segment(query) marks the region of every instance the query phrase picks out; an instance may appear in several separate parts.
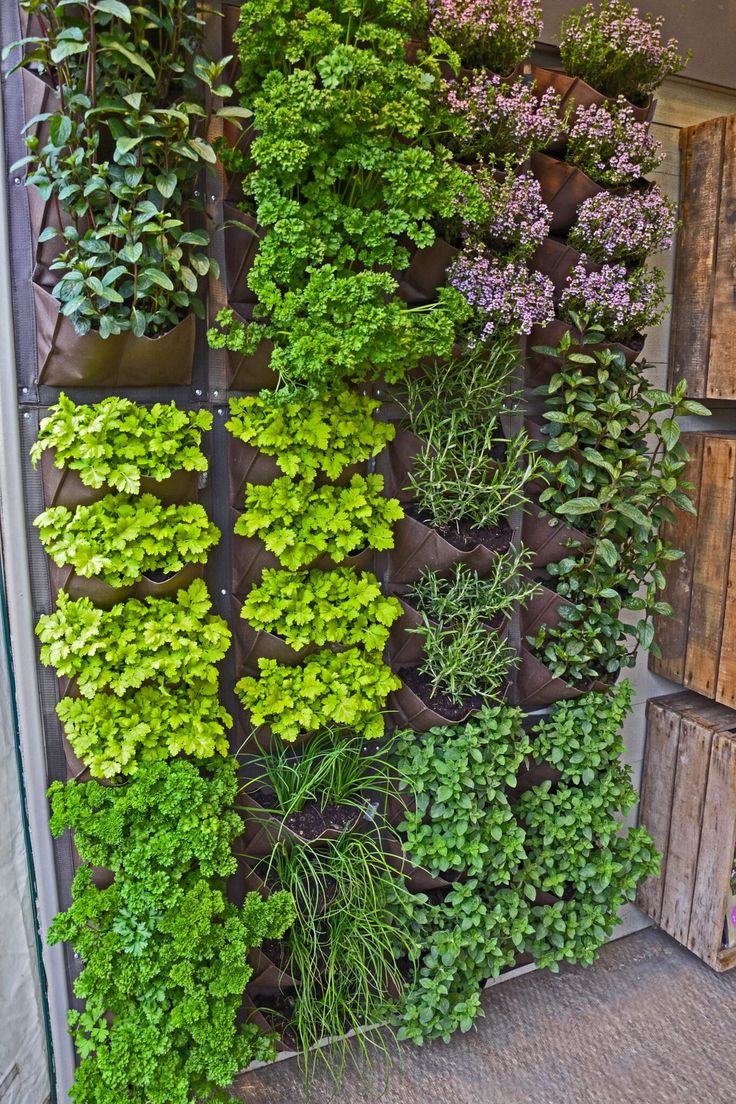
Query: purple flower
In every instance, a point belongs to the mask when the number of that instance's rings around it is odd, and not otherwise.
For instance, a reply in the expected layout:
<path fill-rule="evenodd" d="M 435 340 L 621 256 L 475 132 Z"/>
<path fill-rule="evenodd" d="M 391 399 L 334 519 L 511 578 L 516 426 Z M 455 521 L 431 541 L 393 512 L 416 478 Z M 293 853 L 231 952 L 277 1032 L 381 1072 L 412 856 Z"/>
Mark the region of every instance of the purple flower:
<path fill-rule="evenodd" d="M 440 95 L 450 114 L 455 144 L 460 153 L 466 155 L 486 154 L 498 162 L 510 159 L 523 162 L 532 151 L 548 147 L 564 130 L 565 121 L 561 98 L 553 88 L 548 88 L 540 99 L 532 88 L 521 81 L 509 83 L 490 73 L 478 71 L 469 76 L 443 82 Z"/>
<path fill-rule="evenodd" d="M 459 214 L 457 234 L 466 243 L 483 243 L 492 247 L 496 250 L 519 255 L 531 253 L 547 236 L 551 222 L 551 211 L 543 202 L 539 182 L 529 174 L 498 173 L 485 165 L 480 164 L 462 168 L 469 183 L 459 198 Z"/>
<path fill-rule="evenodd" d="M 531 272 L 523 262 L 513 260 L 504 262 L 492 256 L 484 246 L 476 246 L 465 250 L 458 255 L 448 272 L 448 284 L 461 293 L 475 312 L 478 325 L 477 340 L 484 341 L 500 333 L 515 334 L 528 334 L 534 325 L 544 325 L 554 317 L 553 286 L 550 279 L 538 272 Z"/>
<path fill-rule="evenodd" d="M 450 47 L 458 53 L 464 66 L 490 69 L 504 74 L 509 72 L 527 56 L 542 27 L 541 5 L 539 0 L 430 0 L 430 33 L 444 39 Z"/>
<path fill-rule="evenodd" d="M 648 192 L 634 192 L 621 196 L 603 192 L 584 201 L 579 208 L 577 220 L 569 234 L 569 242 L 577 249 L 597 261 L 616 261 L 630 263 L 643 260 L 648 253 L 671 248 L 676 226 L 675 208 L 655 184 Z"/>
<path fill-rule="evenodd" d="M 662 159 L 661 146 L 651 135 L 648 125 L 637 121 L 630 106 L 622 96 L 609 105 L 594 105 L 577 109 L 568 137 L 566 159 L 601 184 L 616 185 L 631 183 L 657 168 Z"/>
<path fill-rule="evenodd" d="M 640 267 L 629 274 L 624 266 L 605 264 L 596 270 L 590 270 L 586 263 L 587 258 L 583 257 L 570 274 L 560 300 L 560 317 L 577 325 L 575 315 L 585 320 L 588 326 L 600 326 L 610 340 L 625 342 L 660 322 L 664 312 L 659 310 L 664 298 L 663 278 L 661 270 Z"/>
<path fill-rule="evenodd" d="M 560 53 L 567 72 L 584 80 L 607 95 L 641 98 L 650 93 L 668 76 L 678 72 L 686 65 L 689 55 L 680 58 L 677 40 L 664 41 L 661 32 L 665 17 L 640 16 L 639 9 L 624 0 L 601 0 L 599 13 L 590 2 L 563 19 L 561 30 Z"/>

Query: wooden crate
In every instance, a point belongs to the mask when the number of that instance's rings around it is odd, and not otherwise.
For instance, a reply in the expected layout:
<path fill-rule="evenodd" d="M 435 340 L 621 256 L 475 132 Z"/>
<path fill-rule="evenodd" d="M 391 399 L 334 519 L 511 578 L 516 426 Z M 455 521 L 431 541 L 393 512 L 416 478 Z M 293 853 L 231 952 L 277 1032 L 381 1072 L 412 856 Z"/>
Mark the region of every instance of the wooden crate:
<path fill-rule="evenodd" d="M 736 435 L 685 433 L 682 439 L 691 456 L 685 478 L 695 486 L 691 496 L 697 511 L 697 517 L 679 511 L 674 523 L 663 527 L 664 538 L 685 553 L 682 558 L 667 565 L 665 575 L 667 584 L 662 596 L 674 609 L 674 617 L 655 617 L 655 638 L 661 650 L 661 657 L 650 656 L 649 664 L 652 671 L 725 705 L 736 708 L 736 532 L 733 525 L 736 512 Z"/>
<path fill-rule="evenodd" d="M 736 711 L 708 701 L 695 694 L 687 692 L 651 699 L 647 706 L 647 740 L 639 821 L 648 829 L 663 856 L 660 877 L 647 879 L 638 889 L 636 904 L 669 934 L 719 972 L 736 967 L 736 947 L 724 948 L 722 942 L 736 842 Z"/>
<path fill-rule="evenodd" d="M 736 306 L 734 265 L 736 256 L 736 115 L 719 117 L 681 131 L 681 212 L 682 226 L 677 245 L 669 367 L 670 386 L 686 379 L 688 396 L 703 399 L 736 399 Z"/>

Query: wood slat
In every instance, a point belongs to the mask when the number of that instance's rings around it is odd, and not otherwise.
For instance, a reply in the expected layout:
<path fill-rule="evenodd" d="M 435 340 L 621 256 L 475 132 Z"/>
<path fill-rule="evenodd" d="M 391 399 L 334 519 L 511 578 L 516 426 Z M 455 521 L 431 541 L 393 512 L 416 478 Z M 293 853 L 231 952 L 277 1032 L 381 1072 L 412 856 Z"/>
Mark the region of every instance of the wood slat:
<path fill-rule="evenodd" d="M 722 949 L 722 934 L 729 895 L 730 879 L 736 845 L 736 740 L 732 734 L 716 734 L 713 738 L 702 822 L 696 875 L 693 890 L 693 900 L 687 946 L 717 969 Z"/>
<path fill-rule="evenodd" d="M 685 680 L 685 661 L 688 639 L 692 577 L 694 569 L 698 516 L 680 512 L 673 524 L 665 523 L 662 527 L 662 539 L 685 553 L 680 559 L 666 564 L 665 571 L 666 585 L 664 596 L 674 610 L 672 617 L 655 616 L 654 620 L 655 638 L 662 654 L 658 657 L 650 654 L 650 670 L 681 685 Z M 688 433 L 682 435 L 682 440 L 690 455 L 683 477 L 694 485 L 690 495 L 696 510 L 700 510 L 700 488 L 704 437 L 700 434 Z"/>
<path fill-rule="evenodd" d="M 718 218 L 716 255 L 707 386 L 707 396 L 714 399 L 721 398 L 733 399 L 736 394 L 736 115 L 732 115 L 724 121 L 724 136 L 722 180 Z"/>
<path fill-rule="evenodd" d="M 661 914 L 661 926 L 681 943 L 686 944 L 689 935 L 693 888 L 697 867 L 700 842 L 700 830 L 703 814 L 713 731 L 688 718 L 682 718 L 680 724 L 680 738 L 678 746 Z"/>
<path fill-rule="evenodd" d="M 638 887 L 636 901 L 639 908 L 656 921 L 660 923 L 665 879 L 677 756 L 680 733 L 681 715 L 671 708 L 661 704 L 662 699 L 652 699 L 647 704 L 647 734 L 645 758 L 642 778 L 639 823 L 646 827 L 662 857 L 662 862 L 659 876 L 646 879 Z"/>
<path fill-rule="evenodd" d="M 678 245 L 674 290 L 674 311 L 671 342 L 671 380 L 673 384 L 683 379 L 688 380 L 688 394 L 694 397 L 706 396 L 719 204 L 723 143 L 725 122 L 722 117 L 685 130 L 682 135 L 682 194 L 681 211 L 682 225 Z"/>
<path fill-rule="evenodd" d="M 730 560 L 734 505 L 734 478 L 736 467 L 736 438 L 707 436 L 704 441 L 695 557 L 693 570 L 684 684 L 708 697 L 714 697 L 716 692 L 727 575 Z"/>

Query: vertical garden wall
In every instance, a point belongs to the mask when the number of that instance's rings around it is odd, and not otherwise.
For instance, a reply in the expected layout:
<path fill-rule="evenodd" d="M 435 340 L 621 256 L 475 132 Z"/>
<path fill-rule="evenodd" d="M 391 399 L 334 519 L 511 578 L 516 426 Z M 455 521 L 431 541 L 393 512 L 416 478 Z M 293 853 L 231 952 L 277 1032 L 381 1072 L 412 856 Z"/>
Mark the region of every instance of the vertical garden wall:
<path fill-rule="evenodd" d="M 19 398 L 42 699 L 58 874 L 70 893 L 48 936 L 70 947 L 70 1025 L 79 1057 L 74 1101 L 173 1104 L 223 1098 L 236 1071 L 286 1050 L 300 1053 L 307 1075 L 323 1058 L 339 1080 L 347 1050 L 315 1045 L 354 1032 L 369 1063 L 380 1040 L 364 1028 L 381 1022 L 416 1044 L 472 1027 L 484 982 L 518 963 L 592 962 L 640 878 L 655 872 L 658 858 L 644 828 L 620 830 L 635 798 L 619 735 L 632 698 L 624 675 L 639 647 L 650 648 L 665 564 L 676 556 L 659 527 L 689 505 L 677 416 L 703 408 L 648 386 L 643 340 L 662 309 L 661 276 L 644 260 L 672 242 L 676 212 L 646 177 L 660 157 L 648 127 L 657 83 L 685 63 L 657 26 L 620 0 L 570 16 L 561 34 L 562 72 L 530 64 L 543 13 L 534 0 L 316 2 L 219 4 L 204 18 L 191 0 L 65 4 L 28 0 L 2 16 L 7 68 L 5 123 L 16 181 L 10 206 Z"/>

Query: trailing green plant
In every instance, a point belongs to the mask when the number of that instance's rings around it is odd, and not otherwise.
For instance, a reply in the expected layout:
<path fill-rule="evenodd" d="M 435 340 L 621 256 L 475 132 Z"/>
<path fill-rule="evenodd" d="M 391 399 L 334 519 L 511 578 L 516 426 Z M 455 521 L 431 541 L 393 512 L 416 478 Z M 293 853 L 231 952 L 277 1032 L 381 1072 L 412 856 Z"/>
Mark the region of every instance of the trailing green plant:
<path fill-rule="evenodd" d="M 676 510 L 695 512 L 687 493 L 692 487 L 682 476 L 689 456 L 680 439 L 679 415 L 707 415 L 705 407 L 685 397 L 685 388 L 679 384 L 672 395 L 649 385 L 644 364 L 627 365 L 622 352 L 608 348 L 572 352 L 569 332 L 557 348 L 538 346 L 537 351 L 557 357 L 561 363 L 547 385 L 537 391 L 544 399 L 544 442 L 539 444 L 546 487 L 540 495 L 540 505 L 555 519 L 574 525 L 590 540 L 588 548 L 572 541 L 569 554 L 546 570 L 557 592 L 572 604 L 561 609 L 561 622 L 555 629 L 542 625 L 532 641 L 534 649 L 555 674 L 577 684 L 618 673 L 621 667 L 633 666 L 638 645 L 658 653 L 651 616 L 671 614 L 670 606 L 657 597 L 665 583 L 663 567 L 682 555 L 661 536 L 661 525 L 674 520 Z M 590 330 L 583 337 L 583 346 L 600 341 L 600 331 Z M 633 625 L 619 620 L 623 610 L 641 613 Z M 582 331 L 586 320 L 575 318 Z"/>
<path fill-rule="evenodd" d="M 600 0 L 598 7 L 588 3 L 564 16 L 560 32 L 560 53 L 566 73 L 585 81 L 608 96 L 624 96 L 636 102 L 643 102 L 665 79 L 685 68 L 691 55 L 690 50 L 683 57 L 679 54 L 677 41 L 673 38 L 666 41 L 661 37 L 665 16 L 640 15 L 638 9 L 625 0 Z"/>
<path fill-rule="evenodd" d="M 59 592 L 55 611 L 40 618 L 36 628 L 41 644 L 40 656 L 42 664 L 56 668 L 57 675 L 75 679 L 82 697 L 91 698 L 96 692 L 106 689 L 119 696 L 146 683 L 186 682 L 203 692 L 216 692 L 218 675 L 216 664 L 224 657 L 230 642 L 230 632 L 224 619 L 210 613 L 212 603 L 204 582 L 198 578 L 186 589 L 179 590 L 173 598 L 131 599 L 114 605 L 110 610 L 97 609 L 87 597 L 72 602 L 64 590 Z"/>
<path fill-rule="evenodd" d="M 328 805 L 347 806 L 368 810 L 368 798 L 387 797 L 395 771 L 390 758 L 390 743 L 383 742 L 374 749 L 367 745 L 364 737 L 348 730 L 327 729 L 314 734 L 300 750 L 282 744 L 264 751 L 253 765 L 261 770 L 251 779 L 254 786 L 267 788 L 273 794 L 273 809 L 285 817 L 300 812 L 309 804 L 316 803 L 323 811 Z M 375 820 L 378 809 L 370 815 Z"/>
<path fill-rule="evenodd" d="M 205 314 L 197 294 L 200 277 L 217 272 L 217 264 L 208 256 L 209 233 L 189 227 L 197 178 L 203 167 L 217 160 L 206 138 L 211 113 L 202 105 L 206 94 L 228 98 L 232 92 L 221 80 L 228 58 L 215 62 L 204 55 L 204 21 L 194 0 L 160 0 L 146 7 L 108 0 L 86 5 L 57 4 L 47 0 L 24 0 L 22 7 L 34 17 L 42 31 L 6 48 L 6 55 L 17 47 L 25 51 L 19 65 L 38 65 L 58 95 L 58 108 L 31 122 L 46 121 L 48 137 L 43 147 L 33 132 L 27 140 L 29 154 L 16 164 L 29 166 L 26 181 L 69 216 L 66 228 L 60 219 L 43 232 L 41 241 L 61 236 L 63 249 L 50 268 L 62 274 L 52 292 L 80 335 L 95 328 L 103 338 L 126 331 L 152 336 L 175 325 L 189 311 Z M 216 113 L 237 121 L 244 113 L 241 108 L 222 108 Z"/>
<path fill-rule="evenodd" d="M 265 569 L 259 585 L 250 589 L 243 602 L 241 616 L 256 630 L 274 633 L 282 637 L 290 647 L 298 650 L 309 645 L 362 645 L 368 651 L 380 653 L 387 641 L 389 628 L 401 615 L 401 605 L 396 598 L 383 596 L 377 578 L 368 572 L 357 572 L 350 568 L 337 568 L 330 571 L 313 570 L 297 572 Z"/>
<path fill-rule="evenodd" d="M 388 423 L 376 421 L 373 416 L 381 403 L 345 387 L 310 401 L 277 402 L 273 393 L 263 392 L 256 396 L 230 399 L 230 419 L 225 426 L 235 437 L 274 457 L 282 471 L 288 476 L 313 480 L 320 474 L 336 480 L 346 468 L 375 456 L 395 436 L 395 427 Z"/>
<path fill-rule="evenodd" d="M 231 848 L 242 823 L 232 808 L 237 786 L 233 759 L 215 759 L 199 765 L 185 760 L 145 763 L 125 786 L 112 787 L 93 782 L 51 786 L 53 834 L 74 829 L 76 846 L 84 862 L 73 882 L 71 907 L 55 918 L 48 933 L 51 944 L 66 940 L 85 963 L 73 987 L 86 1007 L 70 1011 L 69 1022 L 80 1060 L 71 1094 L 74 1104 L 189 1104 L 192 1100 L 230 1101 L 227 1089 L 235 1073 L 254 1060 L 273 1059 L 273 1043 L 253 1025 L 236 1022 L 244 988 L 253 972 L 246 955 L 266 938 L 280 938 L 294 918 L 294 903 L 286 892 L 274 892 L 265 903 L 257 893 L 248 894 L 241 909 L 225 898 L 225 880 L 237 867 Z M 92 883 L 92 866 L 111 869 L 115 880 L 104 890 Z"/>
<path fill-rule="evenodd" d="M 62 393 L 57 403 L 40 423 L 38 436 L 31 449 L 31 457 L 35 466 L 46 450 L 53 450 L 54 466 L 75 471 L 85 486 L 100 488 L 107 485 L 120 492 L 139 494 L 141 478 L 163 481 L 179 470 L 205 472 L 209 464 L 201 449 L 202 434 L 212 427 L 212 413 L 204 409 L 193 411 L 180 410 L 174 403 L 145 406 L 119 396 L 110 396 L 93 405 L 77 404 Z"/>
<path fill-rule="evenodd" d="M 116 779 L 120 776 L 134 775 L 145 762 L 170 759 L 181 754 L 202 760 L 211 758 L 216 754 L 227 756 L 229 748 L 227 734 L 232 725 L 232 718 L 220 704 L 216 695 L 183 685 L 167 686 L 144 686 L 122 697 L 98 692 L 92 699 L 65 697 L 57 704 L 57 712 L 73 751 L 84 763 L 93 778 Z"/>
<path fill-rule="evenodd" d="M 515 786 L 520 765 L 530 750 L 529 739 L 522 726 L 522 711 L 505 706 L 485 707 L 459 727 L 433 729 L 419 737 L 411 730 L 398 734 L 397 765 L 401 788 L 407 791 L 412 800 L 398 829 L 404 836 L 403 844 L 412 861 L 436 876 L 452 870 L 486 878 L 495 886 L 508 885 L 516 868 L 524 858 L 524 832 L 516 820 L 505 790 Z"/>
<path fill-rule="evenodd" d="M 423 441 L 413 462 L 408 485 L 413 493 L 415 509 L 437 527 L 497 528 L 514 509 L 525 502 L 524 485 L 534 476 L 536 461 L 530 453 L 528 437 L 523 430 L 508 440 L 499 419 L 517 400 L 512 384 L 518 363 L 518 349 L 505 341 L 491 346 L 479 345 L 457 360 L 433 362 L 422 375 L 407 381 L 405 404 L 408 428 Z"/>
<path fill-rule="evenodd" d="M 482 1012 L 480 1000 L 483 983 L 513 964 L 532 932 L 529 903 L 517 888 L 496 889 L 482 879 L 471 878 L 456 884 L 439 903 L 430 903 L 425 895 L 416 895 L 412 900 L 411 921 L 417 976 L 401 1000 L 397 1036 L 422 1046 L 425 1039 L 441 1038 L 448 1043 L 455 1030 L 468 1031 Z"/>
<path fill-rule="evenodd" d="M 289 666 L 264 658 L 258 659 L 259 677 L 246 676 L 238 682 L 235 689 L 245 709 L 250 711 L 252 724 L 256 727 L 268 723 L 276 735 L 287 741 L 293 741 L 302 733 L 314 732 L 330 726 L 345 726 L 362 733 L 366 740 L 382 737 L 384 728 L 383 708 L 390 692 L 399 688 L 401 683 L 377 654 L 367 654 L 361 649 L 353 647 L 341 652 L 323 651 L 308 655 L 300 665 Z"/>
<path fill-rule="evenodd" d="M 294 1007 L 285 1024 L 297 1042 L 307 1081 L 322 1062 L 338 1086 L 348 1061 L 362 1059 L 370 1069 L 374 1054 L 388 1058 L 385 1033 L 365 1029 L 395 1020 L 398 996 L 407 984 L 403 963 L 415 947 L 407 921 L 414 899 L 392 867 L 379 839 L 370 833 L 346 832 L 327 847 L 278 845 L 269 863 L 277 884 L 293 895 L 297 915 L 288 935 L 288 971 L 300 980 L 294 994 Z M 314 1046 L 327 1037 L 333 1041 L 330 1047 Z M 347 1031 L 356 1032 L 351 1043 L 345 1038 Z"/>
<path fill-rule="evenodd" d="M 384 479 L 381 475 L 361 475 L 355 474 L 346 486 L 316 486 L 313 482 L 296 480 L 283 476 L 268 485 L 246 485 L 244 510 L 235 524 L 235 533 L 247 537 L 259 537 L 287 568 L 294 570 L 307 566 L 324 553 L 339 564 L 349 556 L 366 548 L 385 550 L 393 547 L 393 523 L 404 516 L 399 501 L 383 496 Z"/>
<path fill-rule="evenodd" d="M 198 504 L 180 504 L 166 505 L 154 495 L 109 494 L 97 502 L 71 510 L 62 506 L 50 507 L 34 520 L 43 548 L 58 566 L 71 565 L 78 574 L 85 577 L 98 577 L 109 586 L 118 587 L 137 582 L 144 574 L 159 572 L 170 574 L 180 571 L 186 563 L 205 563 L 210 549 L 220 540 L 220 531 L 209 519 L 204 508 Z"/>
<path fill-rule="evenodd" d="M 385 7 L 371 2 L 349 10 L 329 2 L 258 0 L 242 8 L 236 38 L 241 66 L 238 88 L 243 102 L 253 113 L 253 140 L 246 149 L 221 150 L 227 169 L 243 174 L 247 201 L 266 230 L 247 281 L 258 299 L 254 326 L 235 323 L 232 314 L 220 316 L 221 331 L 211 331 L 210 341 L 248 353 L 265 337 L 275 343 L 271 361 L 288 398 L 300 389 L 315 397 L 340 381 L 373 378 L 399 379 L 425 357 L 450 355 L 457 321 L 468 313 L 462 298 L 450 289 L 441 290 L 437 303 L 425 308 L 409 308 L 397 295 L 396 272 L 407 267 L 411 250 L 433 244 L 435 220 L 451 213 L 463 173 L 440 142 L 433 93 L 439 81 L 439 61 L 423 50 L 415 63 L 407 61 L 405 43 L 426 24 L 427 12 L 412 0 Z"/>

